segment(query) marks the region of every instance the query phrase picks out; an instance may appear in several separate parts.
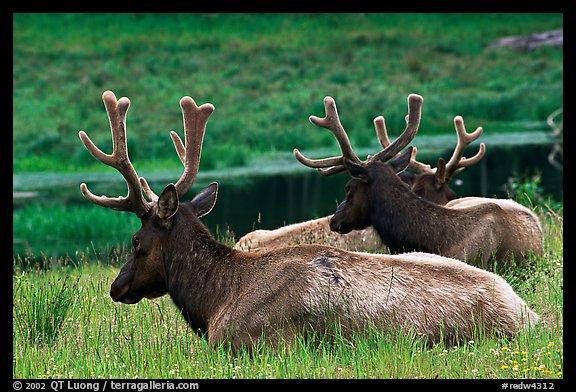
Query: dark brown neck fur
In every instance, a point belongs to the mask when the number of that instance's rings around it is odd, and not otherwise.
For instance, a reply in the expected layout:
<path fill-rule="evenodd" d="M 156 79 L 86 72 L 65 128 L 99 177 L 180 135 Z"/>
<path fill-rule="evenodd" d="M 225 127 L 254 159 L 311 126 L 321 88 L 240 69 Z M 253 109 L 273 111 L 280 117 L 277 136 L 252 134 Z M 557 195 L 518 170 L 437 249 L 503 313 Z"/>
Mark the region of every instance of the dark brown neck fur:
<path fill-rule="evenodd" d="M 389 167 L 377 167 L 371 171 L 374 175 L 369 190 L 369 199 L 372 225 L 378 233 L 383 243 L 394 253 L 417 251 L 436 253 L 448 242 L 464 236 L 465 232 L 453 225 L 456 219 L 450 217 L 456 213 L 416 195 Z"/>
<path fill-rule="evenodd" d="M 172 299 L 192 328 L 197 332 L 203 334 L 207 331 L 207 323 L 217 309 L 232 295 L 238 283 L 235 278 L 236 267 L 233 262 L 233 255 L 237 252 L 217 242 L 191 210 L 181 205 L 174 222 L 166 253 L 163 260 L 167 271 L 167 289 Z M 181 244 L 187 244 L 184 248 Z"/>

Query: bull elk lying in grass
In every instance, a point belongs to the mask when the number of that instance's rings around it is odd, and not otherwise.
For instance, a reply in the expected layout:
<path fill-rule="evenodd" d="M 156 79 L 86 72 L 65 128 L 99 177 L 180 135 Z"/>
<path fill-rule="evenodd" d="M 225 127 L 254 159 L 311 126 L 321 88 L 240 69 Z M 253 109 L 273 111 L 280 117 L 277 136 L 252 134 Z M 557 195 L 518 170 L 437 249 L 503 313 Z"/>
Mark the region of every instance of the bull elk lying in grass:
<path fill-rule="evenodd" d="M 353 151 L 346 133 L 340 121 L 334 100 L 330 97 L 324 98 L 325 118 L 310 117 L 311 122 L 332 132 L 338 141 L 342 156 L 315 160 L 306 158 L 295 148 L 294 155 L 302 164 L 317 169 L 320 174 L 327 175 L 347 171 L 352 178 L 345 186 L 346 197 L 330 220 L 330 229 L 343 234 L 373 226 L 383 242 L 392 253 L 418 251 L 434 253 L 462 260 L 476 266 L 486 268 L 492 257 L 499 262 L 522 261 L 532 256 L 542 256 L 543 239 L 541 226 L 536 214 L 512 200 L 470 197 L 463 200 L 455 199 L 442 206 L 424 199 L 412 191 L 398 176 L 410 163 L 413 152 L 413 146 L 400 153 L 413 139 L 419 127 L 422 99 L 419 95 L 412 94 L 408 97 L 409 109 L 407 128 L 395 141 L 381 143 L 385 148 L 364 161 L 360 160 Z M 461 117 L 457 116 L 454 123 L 461 137 L 455 153 L 466 143 L 459 143 L 466 138 L 474 138 L 478 130 L 471 134 L 466 133 Z M 462 165 L 462 160 L 449 160 L 444 170 L 455 173 L 454 165 Z"/>
<path fill-rule="evenodd" d="M 174 131 L 172 138 L 184 166 L 183 174 L 175 184 L 168 184 L 158 197 L 143 178 L 139 178 L 128 156 L 126 137 L 126 116 L 130 101 L 126 98 L 117 99 L 111 91 L 105 91 L 103 98 L 110 122 L 113 144 L 113 154 L 103 153 L 82 130 L 79 135 L 86 148 L 98 160 L 117 169 L 123 176 L 128 186 L 128 196 L 114 198 L 93 195 L 84 182 L 79 187 L 87 199 L 98 205 L 116 210 L 133 212 L 140 218 L 142 226 L 132 237 L 132 253 L 111 286 L 110 293 L 112 300 L 133 305 L 143 298 L 154 298 L 168 294 L 192 329 L 205 337 L 211 346 L 226 342 L 235 351 L 244 346 L 249 349 L 262 338 L 274 346 L 281 340 L 289 343 L 298 334 L 313 331 L 321 336 L 336 324 L 345 335 L 369 325 L 387 331 L 415 331 L 425 334 L 430 342 L 468 340 L 485 333 L 512 337 L 519 331 L 534 326 L 539 318 L 502 278 L 492 273 L 453 259 L 425 253 L 412 253 L 400 255 L 380 255 L 350 252 L 328 246 L 312 245 L 291 246 L 264 253 L 249 253 L 234 250 L 216 241 L 198 218 L 210 212 L 217 200 L 217 183 L 212 183 L 187 203 L 179 200 L 193 184 L 198 172 L 202 143 L 208 118 L 215 108 L 210 104 L 197 105 L 191 97 L 183 97 L 180 102 L 184 123 L 184 144 Z"/>
<path fill-rule="evenodd" d="M 348 233 L 342 234 L 331 230 L 330 225 L 332 214 L 328 216 L 289 225 L 272 230 L 259 229 L 248 233 L 239 239 L 234 246 L 235 249 L 253 252 L 267 250 L 289 245 L 312 243 L 328 245 L 350 250 L 361 251 L 373 251 L 389 253 L 376 231 L 372 226 L 359 230 L 353 230 Z M 454 123 L 458 139 L 457 144 L 448 164 L 440 157 L 435 169 L 416 160 L 416 149 L 415 147 L 408 167 L 411 171 L 405 170 L 398 174 L 401 179 L 410 186 L 414 193 L 430 201 L 440 205 L 444 205 L 457 197 L 456 193 L 450 188 L 449 183 L 455 174 L 481 160 L 485 153 L 485 144 L 481 142 L 478 153 L 470 158 L 464 158 L 463 153 L 470 143 L 479 138 L 482 133 L 482 128 L 478 127 L 473 133 L 467 133 L 461 116 L 455 116 Z M 373 121 L 379 143 L 384 149 L 391 144 L 387 132 L 384 117 L 379 115 Z M 300 153 L 296 152 L 298 159 L 303 159 Z"/>

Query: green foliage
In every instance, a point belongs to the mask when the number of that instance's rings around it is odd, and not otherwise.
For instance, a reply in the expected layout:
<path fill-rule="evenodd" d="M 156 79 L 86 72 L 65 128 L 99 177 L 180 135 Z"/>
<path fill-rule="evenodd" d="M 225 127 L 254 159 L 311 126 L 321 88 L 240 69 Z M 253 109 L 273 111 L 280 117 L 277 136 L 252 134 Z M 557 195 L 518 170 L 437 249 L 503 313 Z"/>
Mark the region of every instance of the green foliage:
<path fill-rule="evenodd" d="M 182 117 L 178 103 L 183 94 L 192 96 L 198 103 L 211 102 L 217 108 L 209 121 L 202 159 L 211 167 L 226 167 L 244 164 L 248 156 L 291 151 L 294 147 L 319 149 L 333 145 L 331 135 L 308 124 L 308 115 L 323 115 L 322 99 L 329 94 L 337 100 L 342 121 L 357 149 L 374 145 L 372 118 L 384 114 L 392 137 L 402 131 L 408 93 L 414 92 L 425 96 L 421 128 L 427 134 L 453 133 L 452 118 L 459 113 L 466 120 L 500 132 L 508 123 L 545 125 L 545 117 L 562 104 L 563 51 L 545 46 L 531 52 L 485 48 L 490 42 L 505 35 L 521 35 L 563 27 L 561 14 L 124 14 L 13 14 L 13 171 L 79 171 L 95 164 L 76 136 L 83 129 L 105 153 L 112 151 L 107 117 L 100 96 L 107 88 L 132 100 L 127 126 L 131 160 L 136 165 L 152 160 L 163 162 L 174 154 L 168 131 L 182 131 Z"/>
<path fill-rule="evenodd" d="M 202 160 L 202 170 L 220 170 L 229 167 L 233 167 L 244 166 L 250 158 L 250 149 L 245 145 L 240 144 L 236 145 L 226 144 L 216 145 L 211 148 L 206 150 L 211 152 L 211 154 L 207 154 L 205 159 Z"/>
<path fill-rule="evenodd" d="M 15 334 L 32 343 L 50 345 L 56 340 L 69 309 L 75 303 L 78 278 L 74 280 L 66 273 L 48 273 L 35 275 L 29 274 L 16 275 L 14 279 L 13 294 L 14 298 L 13 309 L 13 314 Z"/>
<path fill-rule="evenodd" d="M 518 176 L 513 176 L 508 179 L 507 188 L 511 197 L 519 203 L 534 210 L 552 211 L 553 213 L 561 209 L 563 204 L 562 202 L 555 201 L 545 194 L 541 186 L 541 176 L 537 173 L 530 176 L 525 174 Z"/>

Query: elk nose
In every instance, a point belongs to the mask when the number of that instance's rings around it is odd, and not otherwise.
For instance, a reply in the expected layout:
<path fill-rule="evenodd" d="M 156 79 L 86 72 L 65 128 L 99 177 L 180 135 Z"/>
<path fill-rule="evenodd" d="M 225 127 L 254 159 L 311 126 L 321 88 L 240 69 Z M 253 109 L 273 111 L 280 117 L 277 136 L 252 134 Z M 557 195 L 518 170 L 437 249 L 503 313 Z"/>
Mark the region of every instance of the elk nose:
<path fill-rule="evenodd" d="M 338 231 L 340 227 L 340 223 L 335 220 L 334 217 L 332 217 L 329 222 L 330 229 L 333 231 L 338 232 Z"/>
<path fill-rule="evenodd" d="M 112 299 L 116 302 L 120 301 L 125 294 L 129 291 L 133 276 L 129 271 L 123 269 L 116 278 L 113 282 L 110 289 L 110 295 Z"/>
<path fill-rule="evenodd" d="M 125 295 L 129 288 L 128 284 L 123 286 L 113 284 L 111 287 L 110 291 L 110 295 L 113 300 L 113 301 L 117 302 L 121 300 L 124 295 Z"/>

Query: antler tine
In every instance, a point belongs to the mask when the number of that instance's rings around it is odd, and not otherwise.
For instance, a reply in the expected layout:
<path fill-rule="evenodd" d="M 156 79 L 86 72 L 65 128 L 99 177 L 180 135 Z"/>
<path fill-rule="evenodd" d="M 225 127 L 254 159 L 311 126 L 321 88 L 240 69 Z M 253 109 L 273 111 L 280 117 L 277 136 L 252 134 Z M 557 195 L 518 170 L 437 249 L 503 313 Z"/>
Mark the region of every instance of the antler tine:
<path fill-rule="evenodd" d="M 433 174 L 437 172 L 436 168 L 433 169 L 429 164 L 425 164 L 416 160 L 417 151 L 417 147 L 413 147 L 412 154 L 410 160 L 409 166 L 408 167 L 415 171 L 417 173 L 422 174 L 426 173 Z"/>
<path fill-rule="evenodd" d="M 179 158 L 182 164 L 186 167 L 186 149 L 184 144 L 179 136 L 175 131 L 171 131 L 170 135 Z M 140 183 L 143 190 L 150 200 L 154 201 L 158 200 L 158 196 L 151 188 L 147 182 L 144 178 L 140 177 Z"/>
<path fill-rule="evenodd" d="M 146 179 L 142 177 L 139 178 L 139 179 L 141 187 L 143 191 L 150 200 L 152 202 L 153 202 L 157 201 L 159 197 L 158 196 L 151 188 L 148 183 Z"/>
<path fill-rule="evenodd" d="M 354 161 L 360 162 L 359 158 L 357 157 L 352 148 L 347 134 L 342 125 L 339 118 L 335 101 L 332 97 L 328 96 L 324 98 L 325 113 L 325 117 L 321 118 L 311 115 L 308 120 L 315 125 L 327 129 L 333 133 L 337 140 L 341 150 L 342 156 Z"/>
<path fill-rule="evenodd" d="M 388 144 L 384 149 L 373 156 L 368 160 L 378 160 L 385 161 L 394 156 L 398 153 L 411 142 L 417 133 L 420 121 L 423 98 L 419 95 L 415 94 L 410 94 L 408 97 L 408 118 L 406 127 L 402 134 L 393 142 Z M 377 134 L 379 131 L 377 127 Z"/>
<path fill-rule="evenodd" d="M 302 155 L 298 149 L 294 149 L 294 155 L 298 161 L 307 166 L 318 169 L 319 173 L 326 176 L 341 172 L 346 170 L 343 165 L 343 158 L 345 157 L 355 162 L 361 162 L 353 150 L 348 137 L 340 121 L 334 99 L 329 96 L 324 97 L 325 117 L 321 118 L 313 115 L 309 117 L 309 121 L 316 126 L 327 129 L 334 134 L 339 145 L 342 155 L 338 157 L 333 157 L 321 159 L 310 159 Z M 325 170 L 320 170 L 322 168 L 330 168 Z"/>
<path fill-rule="evenodd" d="M 296 148 L 292 151 L 296 159 L 306 166 L 313 168 L 319 168 L 317 169 L 323 168 L 341 165 L 342 163 L 342 156 L 337 157 L 333 157 L 321 159 L 312 159 L 308 158 L 301 154 L 299 150 Z"/>
<path fill-rule="evenodd" d="M 464 150 L 475 140 L 479 138 L 483 131 L 483 127 L 478 127 L 475 131 L 468 133 L 464 125 L 463 118 L 457 115 L 454 119 L 454 123 L 458 138 L 458 141 L 452 156 L 446 165 L 446 181 L 455 174 L 461 171 L 466 167 L 474 164 L 481 160 L 485 153 L 485 143 L 480 143 L 479 150 L 475 156 L 468 158 L 463 157 Z"/>
<path fill-rule="evenodd" d="M 170 134 L 175 148 L 181 162 L 185 166 L 186 162 L 185 158 L 186 156 L 186 152 L 185 147 L 182 141 L 177 133 L 171 130 Z M 140 177 L 140 183 L 143 190 L 150 200 L 154 201 L 158 200 L 158 195 L 154 192 L 153 192 L 151 188 L 147 182 L 143 177 Z"/>
<path fill-rule="evenodd" d="M 185 144 L 181 141 L 177 134 L 171 132 L 171 136 L 179 156 L 184 165 L 184 170 L 182 175 L 175 185 L 177 192 L 180 197 L 184 195 L 193 184 L 198 173 L 203 140 L 207 122 L 209 117 L 214 110 L 214 105 L 207 103 L 197 106 L 194 100 L 190 96 L 185 96 L 180 101 L 183 117 L 185 140 Z M 184 144 L 184 152 L 181 150 Z"/>
<path fill-rule="evenodd" d="M 388 147 L 391 143 L 388 136 L 384 117 L 382 116 L 377 116 L 373 121 L 377 136 L 378 140 L 380 144 L 384 149 Z"/>
<path fill-rule="evenodd" d="M 391 143 L 387 133 L 386 125 L 385 124 L 385 120 L 383 116 L 379 116 L 374 119 L 374 124 L 376 131 L 377 137 L 380 144 L 384 149 L 388 147 Z M 413 147 L 412 153 L 409 165 L 411 169 L 418 173 L 434 173 L 437 171 L 431 168 L 431 166 L 420 162 L 416 160 L 417 151 L 417 147 Z M 406 122 L 408 122 L 409 117 L 408 114 L 405 118 Z"/>
<path fill-rule="evenodd" d="M 85 183 L 80 184 L 80 188 L 85 197 L 94 203 L 101 206 L 117 210 L 134 212 L 138 217 L 142 217 L 149 209 L 150 205 L 143 197 L 138 176 L 128 156 L 126 137 L 126 115 L 130 104 L 130 100 L 124 96 L 118 101 L 112 91 L 106 91 L 101 95 L 108 114 L 112 136 L 113 148 L 112 154 L 107 154 L 103 152 L 95 145 L 84 131 L 79 131 L 79 136 L 84 145 L 93 157 L 105 164 L 115 168 L 123 175 L 128 187 L 128 193 L 126 197 L 111 198 L 104 196 L 97 196 L 89 191 Z"/>
<path fill-rule="evenodd" d="M 560 124 L 555 123 L 554 120 L 556 117 L 563 113 L 563 107 L 560 107 L 554 111 L 547 117 L 546 121 L 548 125 L 552 128 L 553 132 L 553 136 L 557 137 L 561 135 L 562 134 L 563 126 L 563 120 L 560 121 Z"/>
<path fill-rule="evenodd" d="M 347 170 L 345 166 L 343 165 L 336 165 L 326 169 L 321 168 L 317 168 L 318 173 L 323 176 L 328 176 L 342 172 Z"/>
<path fill-rule="evenodd" d="M 183 165 L 185 165 L 186 161 L 186 150 L 184 144 L 179 136 L 175 131 L 171 131 L 170 134 L 172 140 L 177 153 Z"/>

